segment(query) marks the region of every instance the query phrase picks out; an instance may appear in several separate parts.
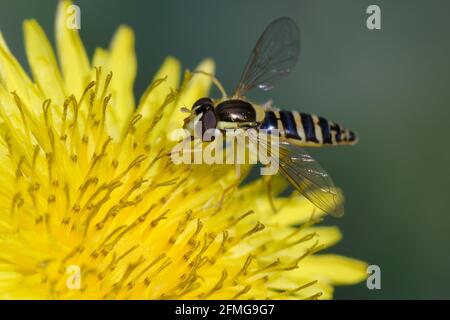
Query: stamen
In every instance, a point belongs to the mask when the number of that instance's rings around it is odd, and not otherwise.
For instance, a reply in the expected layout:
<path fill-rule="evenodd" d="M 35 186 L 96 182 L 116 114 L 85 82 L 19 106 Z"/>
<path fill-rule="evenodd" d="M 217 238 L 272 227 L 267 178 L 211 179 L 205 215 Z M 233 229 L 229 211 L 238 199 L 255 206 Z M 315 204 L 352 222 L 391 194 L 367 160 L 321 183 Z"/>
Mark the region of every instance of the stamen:
<path fill-rule="evenodd" d="M 248 216 L 255 213 L 253 212 L 255 211 L 251 210 L 247 212 L 240 216 L 236 219 L 233 218 L 235 217 L 231 217 L 232 222 L 228 225 L 226 229 L 228 229 L 235 226 L 238 222 L 242 220 Z"/>
<path fill-rule="evenodd" d="M 236 300 L 237 298 L 250 291 L 251 287 L 251 285 L 246 285 L 243 290 L 242 290 L 236 294 L 236 295 L 231 298 L 231 300 Z"/>
<path fill-rule="evenodd" d="M 247 274 L 248 267 L 249 267 L 254 257 L 250 254 L 247 258 L 244 264 L 240 270 L 238 272 L 233 279 L 233 284 L 236 285 L 238 284 L 238 280 L 240 276 L 246 276 Z"/>
<path fill-rule="evenodd" d="M 127 128 L 125 135 L 128 135 L 130 133 L 134 133 L 135 131 L 135 127 L 137 122 L 143 118 L 142 114 L 138 113 L 131 118 L 131 119 Z"/>
<path fill-rule="evenodd" d="M 74 95 L 71 95 L 70 97 L 70 101 L 72 101 L 73 109 L 73 120 L 71 124 L 70 123 L 69 128 L 74 128 L 77 122 L 78 116 L 78 112 L 79 106 L 78 108 L 78 103 Z"/>
<path fill-rule="evenodd" d="M 20 192 L 18 193 L 16 193 L 13 197 L 11 207 L 11 216 L 13 215 L 16 208 L 20 208 L 24 203 L 24 199 L 21 194 Z"/>
<path fill-rule="evenodd" d="M 113 73 L 114 72 L 110 71 L 107 76 L 106 78 L 104 87 L 102 92 L 101 99 L 103 99 L 104 98 L 110 84 L 113 74 Z"/>
<path fill-rule="evenodd" d="M 265 225 L 258 221 L 257 222 L 257 223 L 254 228 L 253 228 L 242 236 L 241 239 L 244 239 L 255 233 L 260 231 L 264 229 L 265 227 Z"/>
<path fill-rule="evenodd" d="M 43 112 L 44 120 L 46 127 L 50 127 L 49 126 L 48 112 L 51 104 L 51 99 L 47 99 L 43 101 L 42 108 Z"/>
<path fill-rule="evenodd" d="M 167 80 L 167 76 L 166 76 L 163 78 L 155 79 L 149 86 L 141 97 L 139 103 L 140 107 L 142 105 L 152 91 Z"/>
<path fill-rule="evenodd" d="M 221 277 L 216 284 L 208 293 L 204 294 L 200 294 L 199 297 L 204 298 L 208 297 L 209 296 L 213 293 L 219 291 L 222 287 L 228 275 L 226 270 L 225 268 L 222 272 Z"/>
<path fill-rule="evenodd" d="M 319 292 L 309 297 L 303 299 L 306 300 L 316 300 L 322 296 L 324 294 L 321 292 Z"/>
<path fill-rule="evenodd" d="M 96 81 L 91 81 L 86 87 L 83 92 L 78 102 L 78 104 L 80 107 L 88 91 L 96 85 Z"/>
<path fill-rule="evenodd" d="M 157 257 L 152 261 L 150 262 L 148 266 L 147 266 L 140 272 L 136 275 L 132 281 L 135 282 L 137 282 L 148 270 L 154 266 L 160 261 L 167 256 L 166 255 L 165 252 Z"/>
<path fill-rule="evenodd" d="M 22 102 L 21 102 L 20 98 L 16 92 L 17 91 L 14 91 L 10 93 L 13 95 L 15 103 L 20 112 L 22 121 L 26 132 L 28 137 L 28 140 L 31 141 L 31 133 L 27 123 L 25 114 L 24 110 L 22 106 Z"/>
<path fill-rule="evenodd" d="M 40 147 L 39 145 L 35 145 L 33 152 L 32 165 L 32 169 L 33 169 L 32 171 L 34 172 L 34 168 L 36 167 L 36 163 L 38 155 L 39 155 Z"/>
<path fill-rule="evenodd" d="M 21 156 L 19 161 L 17 165 L 16 174 L 15 172 L 16 181 L 16 185 L 19 181 L 19 180 L 23 175 L 21 168 L 25 160 L 25 157 L 23 156 Z"/>
<path fill-rule="evenodd" d="M 154 228 L 155 227 L 157 226 L 160 220 L 167 219 L 166 214 L 171 210 L 169 209 L 168 209 L 165 211 L 156 218 L 155 219 L 151 221 L 150 226 Z"/>

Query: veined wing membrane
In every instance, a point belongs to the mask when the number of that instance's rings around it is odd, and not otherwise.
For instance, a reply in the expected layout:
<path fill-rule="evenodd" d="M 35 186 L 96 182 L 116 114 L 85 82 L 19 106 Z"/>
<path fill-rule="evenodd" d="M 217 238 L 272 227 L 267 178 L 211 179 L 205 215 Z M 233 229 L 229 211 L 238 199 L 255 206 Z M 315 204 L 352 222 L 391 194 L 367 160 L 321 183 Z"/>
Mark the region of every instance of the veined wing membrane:
<path fill-rule="evenodd" d="M 340 217 L 344 215 L 343 196 L 336 188 L 329 174 L 321 167 L 319 163 L 301 148 L 297 146 L 286 143 L 280 143 L 279 148 L 279 168 L 280 172 L 296 189 L 316 206 L 325 212 L 337 217 Z"/>
<path fill-rule="evenodd" d="M 286 17 L 282 17 L 273 21 L 265 30 L 258 40 L 250 56 L 235 92 L 234 97 L 242 97 L 247 92 L 256 87 L 265 90 L 269 90 L 276 86 L 281 79 L 289 73 L 296 63 L 298 59 L 300 48 L 300 40 L 298 27 L 292 19 Z"/>
<path fill-rule="evenodd" d="M 292 185 L 298 191 L 317 207 L 323 211 L 337 217 L 343 216 L 344 212 L 344 199 L 342 193 L 335 187 L 331 178 L 318 162 L 311 157 L 304 149 L 280 140 L 276 147 L 271 147 L 270 143 L 264 139 L 260 139 L 251 134 L 250 139 L 251 143 L 258 146 L 260 157 L 269 156 L 272 162 L 278 161 L 279 171 Z"/>

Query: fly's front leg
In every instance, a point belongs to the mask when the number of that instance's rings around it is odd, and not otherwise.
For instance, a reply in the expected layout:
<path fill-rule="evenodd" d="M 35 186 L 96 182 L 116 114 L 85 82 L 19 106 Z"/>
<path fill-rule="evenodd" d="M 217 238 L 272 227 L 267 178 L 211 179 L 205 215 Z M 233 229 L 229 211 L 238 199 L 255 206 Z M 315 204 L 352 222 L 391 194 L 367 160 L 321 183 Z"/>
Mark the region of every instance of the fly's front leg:
<path fill-rule="evenodd" d="M 236 162 L 235 166 L 236 178 L 239 179 L 240 179 L 241 175 L 241 173 L 240 164 Z"/>
<path fill-rule="evenodd" d="M 267 190 L 269 203 L 274 214 L 277 213 L 278 210 L 277 209 L 275 206 L 273 199 L 272 192 L 272 184 L 273 176 L 269 176 L 267 184 Z"/>

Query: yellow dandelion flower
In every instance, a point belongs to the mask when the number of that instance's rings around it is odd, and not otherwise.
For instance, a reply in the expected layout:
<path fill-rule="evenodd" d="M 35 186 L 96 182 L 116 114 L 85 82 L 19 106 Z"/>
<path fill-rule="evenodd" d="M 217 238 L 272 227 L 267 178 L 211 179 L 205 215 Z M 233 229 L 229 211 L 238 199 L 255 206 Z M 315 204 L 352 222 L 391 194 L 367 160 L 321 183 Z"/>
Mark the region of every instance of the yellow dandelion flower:
<path fill-rule="evenodd" d="M 342 237 L 337 227 L 313 226 L 321 215 L 313 215 L 314 207 L 300 196 L 276 197 L 274 201 L 279 211 L 274 215 L 269 202 L 264 178 L 242 186 L 231 168 L 226 166 L 174 165 L 166 155 L 174 143 L 167 138 L 171 130 L 182 126 L 184 116 L 179 109 L 207 93 L 211 84 L 209 78 L 200 75 L 180 77 L 180 62 L 168 57 L 137 104 L 132 93 L 136 67 L 133 32 L 127 27 L 119 27 L 109 50 L 97 49 L 91 62 L 76 31 L 66 27 L 68 1 L 60 1 L 56 22 L 57 59 L 41 27 L 35 20 L 24 21 L 24 30 L 26 51 L 32 75 L 31 79 L 9 50 L 4 38 L 0 39 L 0 298 L 81 299 L 103 298 L 112 299 L 147 299 L 170 298 L 202 299 L 331 298 L 334 285 L 353 284 L 366 278 L 366 263 L 336 255 L 315 253 L 336 243 Z M 199 70 L 214 73 L 214 62 L 207 59 L 198 66 Z M 283 186 L 279 183 L 275 185 L 279 192 Z"/>

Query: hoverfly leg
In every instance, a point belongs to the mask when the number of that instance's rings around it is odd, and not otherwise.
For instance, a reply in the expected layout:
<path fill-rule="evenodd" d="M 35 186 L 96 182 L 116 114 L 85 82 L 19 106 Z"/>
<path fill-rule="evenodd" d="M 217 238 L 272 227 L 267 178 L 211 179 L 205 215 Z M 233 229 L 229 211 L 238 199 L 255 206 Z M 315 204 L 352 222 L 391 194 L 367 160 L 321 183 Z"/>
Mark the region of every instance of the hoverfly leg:
<path fill-rule="evenodd" d="M 240 164 L 236 163 L 235 166 L 236 177 L 238 180 L 241 176 L 241 173 Z"/>
<path fill-rule="evenodd" d="M 192 71 L 192 74 L 201 74 L 210 77 L 211 80 L 219 90 L 221 92 L 222 96 L 222 100 L 224 100 L 228 97 L 224 88 L 220 81 L 212 74 L 201 70 Z"/>
<path fill-rule="evenodd" d="M 273 199 L 272 192 L 272 182 L 273 176 L 269 176 L 267 184 L 267 188 L 268 200 L 272 210 L 275 215 L 278 211 L 278 210 L 275 206 Z"/>
<path fill-rule="evenodd" d="M 239 184 L 240 183 L 234 183 L 224 189 L 220 198 L 217 205 L 216 204 L 216 209 L 212 215 L 214 215 L 222 210 L 224 202 L 226 201 L 226 198 L 228 194 L 233 192 L 233 190 L 237 188 Z"/>

